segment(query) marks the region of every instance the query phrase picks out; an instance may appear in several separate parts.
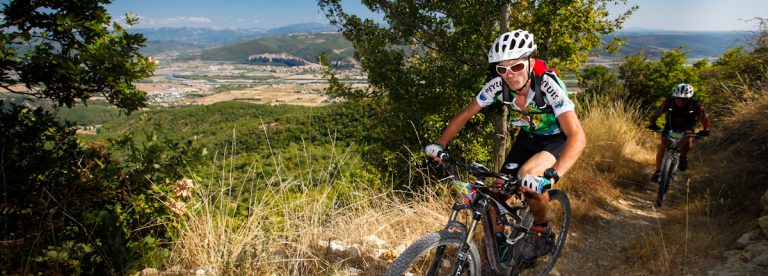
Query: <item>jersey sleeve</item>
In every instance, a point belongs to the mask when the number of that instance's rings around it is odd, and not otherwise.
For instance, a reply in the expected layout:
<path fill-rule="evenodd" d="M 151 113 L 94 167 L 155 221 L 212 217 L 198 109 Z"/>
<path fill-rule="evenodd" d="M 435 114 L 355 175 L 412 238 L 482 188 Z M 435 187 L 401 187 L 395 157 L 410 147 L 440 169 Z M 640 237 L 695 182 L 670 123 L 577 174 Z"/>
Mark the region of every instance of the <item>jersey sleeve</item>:
<path fill-rule="evenodd" d="M 565 86 L 559 78 L 555 76 L 554 77 L 549 74 L 545 74 L 542 83 L 542 90 L 545 94 L 545 102 L 553 107 L 554 114 L 556 117 L 565 112 L 570 111 L 575 111 L 575 105 L 568 97 Z"/>
<path fill-rule="evenodd" d="M 501 93 L 499 93 L 502 89 L 502 81 L 501 77 L 495 77 L 495 78 L 486 83 L 475 98 L 478 104 L 482 107 L 486 107 L 496 102 L 497 98 L 501 98 Z"/>

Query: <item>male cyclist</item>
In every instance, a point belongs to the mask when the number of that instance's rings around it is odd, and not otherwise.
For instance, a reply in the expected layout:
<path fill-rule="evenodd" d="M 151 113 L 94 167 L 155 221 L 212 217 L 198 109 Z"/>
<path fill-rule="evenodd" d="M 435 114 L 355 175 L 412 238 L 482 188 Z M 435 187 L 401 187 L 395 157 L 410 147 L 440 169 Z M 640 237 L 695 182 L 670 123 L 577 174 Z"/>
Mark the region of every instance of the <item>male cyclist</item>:
<path fill-rule="evenodd" d="M 667 138 L 668 131 L 683 132 L 689 134 L 693 133 L 696 125 L 697 119 L 701 121 L 703 129 L 696 134 L 699 136 L 708 136 L 709 132 L 712 128 L 712 124 L 704 109 L 703 105 L 692 98 L 694 91 L 693 87 L 689 84 L 685 83 L 680 83 L 673 90 L 672 97 L 662 102 L 658 109 L 650 117 L 650 124 L 648 128 L 655 131 L 662 129 L 655 123 L 662 113 L 666 114 L 666 122 L 662 131 L 662 135 L 661 142 L 656 155 L 655 171 L 651 177 L 651 181 L 658 182 L 660 177 L 660 169 L 664 151 L 670 142 Z M 681 171 L 686 171 L 688 163 L 687 155 L 692 145 L 692 138 L 681 140 L 680 157 L 678 168 Z"/>
<path fill-rule="evenodd" d="M 575 105 L 568 97 L 562 81 L 554 73 L 545 73 L 539 85 L 535 78 L 533 70 L 536 61 L 530 57 L 536 48 L 533 35 L 524 30 L 517 30 L 503 34 L 493 42 L 488 54 L 488 62 L 494 65 L 498 76 L 486 83 L 471 103 L 454 116 L 436 143 L 426 146 L 425 151 L 426 155 L 434 158 L 465 125 L 468 120 L 482 109 L 498 101 L 510 106 L 510 114 L 511 124 L 522 128 L 506 158 L 501 172 L 510 175 L 516 175 L 522 182 L 522 190 L 528 199 L 530 208 L 534 215 L 534 224 L 531 230 L 531 237 L 534 241 L 523 249 L 523 257 L 529 262 L 546 253 L 545 240 L 551 233 L 551 227 L 546 217 L 549 199 L 546 191 L 574 164 L 581 154 L 586 144 L 586 137 L 574 110 Z"/>

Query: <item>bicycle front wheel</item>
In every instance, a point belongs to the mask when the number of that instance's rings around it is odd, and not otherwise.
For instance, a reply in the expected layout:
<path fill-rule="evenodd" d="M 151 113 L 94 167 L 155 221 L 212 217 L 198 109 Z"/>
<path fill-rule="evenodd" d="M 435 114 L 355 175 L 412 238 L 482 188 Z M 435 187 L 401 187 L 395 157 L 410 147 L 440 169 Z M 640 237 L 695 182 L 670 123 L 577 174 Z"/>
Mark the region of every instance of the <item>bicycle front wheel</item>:
<path fill-rule="evenodd" d="M 672 183 L 674 174 L 673 171 L 677 165 L 675 161 L 675 157 L 672 152 L 667 151 L 664 155 L 662 162 L 658 193 L 657 192 L 656 205 L 657 207 L 661 207 L 665 198 L 667 192 L 669 188 Z"/>
<path fill-rule="evenodd" d="M 451 232 L 443 230 L 431 233 L 418 240 L 408 248 L 394 261 L 385 274 L 389 276 L 412 275 L 452 275 L 454 269 L 461 263 L 461 269 L 457 275 L 481 275 L 480 268 L 480 259 L 477 247 L 474 243 L 470 243 L 464 262 L 459 262 L 460 249 L 464 243 L 464 237 L 463 233 L 457 232 Z"/>
<path fill-rule="evenodd" d="M 539 257 L 532 263 L 525 263 L 520 265 L 519 275 L 548 275 L 555 265 L 564 247 L 569 229 L 571 213 L 571 208 L 569 200 L 566 193 L 560 190 L 548 190 L 550 199 L 547 214 L 547 218 L 552 228 L 552 234 L 546 242 L 549 253 Z"/>

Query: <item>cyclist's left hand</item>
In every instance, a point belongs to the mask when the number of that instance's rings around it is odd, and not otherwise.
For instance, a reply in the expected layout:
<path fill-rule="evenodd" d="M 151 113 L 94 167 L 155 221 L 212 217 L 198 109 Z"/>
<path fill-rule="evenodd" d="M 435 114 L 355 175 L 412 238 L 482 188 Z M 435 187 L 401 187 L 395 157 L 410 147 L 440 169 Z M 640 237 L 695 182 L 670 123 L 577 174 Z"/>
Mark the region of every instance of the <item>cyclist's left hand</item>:
<path fill-rule="evenodd" d="M 695 135 L 703 137 L 709 136 L 710 132 L 709 130 L 705 129 L 706 130 L 701 130 Z"/>
<path fill-rule="evenodd" d="M 438 158 L 438 154 L 444 151 L 443 146 L 439 144 L 434 144 L 434 143 L 426 146 L 424 150 L 426 156 L 427 156 L 434 159 Z"/>

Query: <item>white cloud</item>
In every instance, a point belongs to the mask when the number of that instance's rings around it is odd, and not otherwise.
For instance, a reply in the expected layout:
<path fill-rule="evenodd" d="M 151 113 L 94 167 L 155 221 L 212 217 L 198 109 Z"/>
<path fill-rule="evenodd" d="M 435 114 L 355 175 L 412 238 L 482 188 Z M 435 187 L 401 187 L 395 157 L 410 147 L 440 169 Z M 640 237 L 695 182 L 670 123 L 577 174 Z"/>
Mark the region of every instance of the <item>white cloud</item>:
<path fill-rule="evenodd" d="M 210 23 L 211 21 L 211 19 L 203 17 L 191 17 L 187 18 L 188 21 L 196 23 Z"/>
<path fill-rule="evenodd" d="M 146 20 L 141 20 L 139 21 L 148 24 L 146 25 L 156 26 L 179 25 L 186 23 L 210 23 L 213 21 L 209 18 L 205 17 L 170 17 L 166 18 L 146 18 Z"/>

